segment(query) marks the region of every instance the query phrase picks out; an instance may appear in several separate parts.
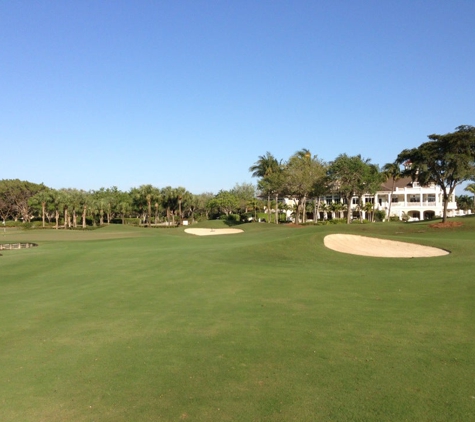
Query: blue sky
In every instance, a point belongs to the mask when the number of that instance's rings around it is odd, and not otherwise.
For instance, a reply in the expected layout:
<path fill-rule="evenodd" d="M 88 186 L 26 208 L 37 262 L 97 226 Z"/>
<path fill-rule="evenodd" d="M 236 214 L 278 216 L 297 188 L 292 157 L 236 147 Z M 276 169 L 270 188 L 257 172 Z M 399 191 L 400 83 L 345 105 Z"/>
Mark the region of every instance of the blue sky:
<path fill-rule="evenodd" d="M 20 178 L 55 188 L 72 187 L 87 190 L 115 186 L 122 190 L 148 183 L 158 187 L 183 186 L 194 193 L 232 188 L 236 183 L 255 182 L 247 169 L 267 151 L 284 160 L 303 147 L 329 162 L 341 153 L 359 154 L 381 165 L 393 161 L 402 149 L 415 147 L 426 141 L 429 134 L 450 132 L 463 123 L 475 125 L 475 1 L 463 1 L 317 1 L 230 1 L 95 1 L 69 1 L 3 1 L 0 7 L 0 179 Z"/>

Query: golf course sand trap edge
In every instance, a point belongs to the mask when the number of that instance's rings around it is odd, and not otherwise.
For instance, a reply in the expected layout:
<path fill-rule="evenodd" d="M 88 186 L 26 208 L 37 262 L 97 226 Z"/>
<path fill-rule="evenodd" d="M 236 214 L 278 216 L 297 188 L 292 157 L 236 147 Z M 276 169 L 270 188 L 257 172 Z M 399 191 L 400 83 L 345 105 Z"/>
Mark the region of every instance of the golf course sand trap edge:
<path fill-rule="evenodd" d="M 223 229 L 222 229 L 200 228 L 189 228 L 184 230 L 186 233 L 201 236 L 219 235 L 234 234 L 242 233 L 243 231 L 244 230 L 231 228 Z"/>
<path fill-rule="evenodd" d="M 377 257 L 400 258 L 408 258 L 431 257 L 447 255 L 450 253 L 442 249 L 404 242 L 395 241 L 356 235 L 340 234 L 334 234 L 325 236 L 324 241 L 325 247 L 339 252 L 357 255 Z"/>

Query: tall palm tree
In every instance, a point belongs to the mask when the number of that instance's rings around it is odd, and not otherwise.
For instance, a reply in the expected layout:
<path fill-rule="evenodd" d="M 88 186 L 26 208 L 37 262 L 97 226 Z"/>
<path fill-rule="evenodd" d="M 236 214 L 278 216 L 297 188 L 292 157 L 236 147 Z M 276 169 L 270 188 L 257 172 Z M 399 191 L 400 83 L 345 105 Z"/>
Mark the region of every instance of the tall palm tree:
<path fill-rule="evenodd" d="M 42 227 L 45 227 L 45 222 L 46 208 L 47 204 L 51 202 L 52 198 L 50 189 L 46 189 L 41 191 L 37 193 L 31 198 L 31 202 L 34 203 L 39 204 L 41 205 L 42 215 Z"/>
<path fill-rule="evenodd" d="M 249 168 L 249 171 L 252 172 L 252 177 L 256 177 L 261 178 L 260 188 L 267 194 L 267 208 L 268 216 L 267 220 L 270 224 L 270 215 L 271 209 L 270 200 L 272 192 L 272 188 L 270 180 L 266 180 L 273 174 L 280 171 L 281 167 L 278 161 L 270 152 L 266 152 L 266 154 L 262 156 L 259 156 L 257 161 Z"/>
<path fill-rule="evenodd" d="M 150 228 L 151 225 L 152 207 L 152 201 L 160 199 L 158 197 L 158 190 L 148 183 L 147 185 L 141 185 L 139 188 L 139 195 L 146 201 L 147 205 L 147 224 Z"/>
<path fill-rule="evenodd" d="M 388 163 L 383 166 L 382 171 L 383 175 L 388 179 L 392 179 L 392 188 L 391 193 L 389 197 L 389 205 L 387 217 L 388 221 L 389 221 L 391 215 L 392 193 L 394 192 L 396 181 L 402 177 L 402 172 L 400 166 L 396 161 L 392 163 Z"/>
<path fill-rule="evenodd" d="M 55 229 L 58 230 L 59 226 L 60 211 L 64 208 L 63 204 L 64 204 L 63 191 L 53 190 L 51 192 L 51 202 L 53 209 L 54 207 L 55 221 Z"/>
<path fill-rule="evenodd" d="M 84 197 L 84 192 L 80 190 L 76 189 L 70 189 L 69 191 L 70 203 L 71 207 L 72 225 L 75 229 L 77 226 L 77 213 L 79 209 L 83 207 Z"/>
<path fill-rule="evenodd" d="M 161 189 L 161 195 L 163 206 L 166 210 L 167 226 L 170 226 L 170 219 L 171 217 L 174 224 L 174 216 L 173 211 L 175 204 L 176 196 L 175 189 L 170 186 Z"/>
<path fill-rule="evenodd" d="M 190 200 L 190 193 L 183 187 L 179 187 L 174 190 L 174 192 L 176 201 L 177 209 L 179 220 L 179 224 L 183 226 L 183 215 L 182 206 L 185 202 L 189 202 Z"/>
<path fill-rule="evenodd" d="M 82 191 L 81 192 L 81 199 L 80 201 L 82 209 L 82 228 L 85 229 L 86 227 L 86 221 L 87 211 L 89 206 L 91 202 L 91 198 L 89 193 Z"/>

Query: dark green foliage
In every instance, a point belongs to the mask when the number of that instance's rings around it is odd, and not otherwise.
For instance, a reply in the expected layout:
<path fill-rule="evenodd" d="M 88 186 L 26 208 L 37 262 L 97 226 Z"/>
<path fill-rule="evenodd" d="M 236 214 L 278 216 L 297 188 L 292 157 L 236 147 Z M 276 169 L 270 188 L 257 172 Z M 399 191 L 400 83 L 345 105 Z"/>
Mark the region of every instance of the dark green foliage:
<path fill-rule="evenodd" d="M 351 223 L 351 203 L 354 196 L 362 197 L 366 193 L 374 193 L 379 187 L 382 181 L 383 177 L 376 165 L 371 164 L 369 159 L 363 159 L 360 155 L 354 156 L 349 156 L 346 154 L 340 154 L 330 165 L 328 171 L 328 178 L 334 192 L 338 192 L 346 199 L 347 207 L 347 223 Z"/>
<path fill-rule="evenodd" d="M 374 213 L 375 219 L 377 222 L 381 222 L 385 220 L 386 216 L 386 212 L 383 210 L 376 210 Z"/>
<path fill-rule="evenodd" d="M 475 176 L 475 127 L 469 126 L 459 126 L 454 132 L 443 135 L 432 134 L 427 137 L 431 140 L 414 149 L 406 149 L 398 155 L 397 162 L 401 164 L 405 163 L 406 167 L 405 174 L 411 176 L 413 180 L 417 180 L 423 186 L 433 183 L 441 187 L 443 194 L 444 207 L 443 216 L 443 221 L 447 221 L 447 205 L 456 186 L 467 180 L 474 180 Z"/>

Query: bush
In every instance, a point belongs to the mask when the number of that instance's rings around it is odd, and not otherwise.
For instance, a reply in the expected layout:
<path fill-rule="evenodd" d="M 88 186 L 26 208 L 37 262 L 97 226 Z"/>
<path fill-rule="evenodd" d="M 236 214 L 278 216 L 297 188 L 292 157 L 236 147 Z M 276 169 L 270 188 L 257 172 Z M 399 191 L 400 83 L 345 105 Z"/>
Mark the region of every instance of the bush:
<path fill-rule="evenodd" d="M 254 219 L 254 214 L 250 212 L 246 213 L 244 213 L 240 215 L 240 221 L 245 222 L 253 221 Z"/>
<path fill-rule="evenodd" d="M 384 221 L 386 216 L 386 212 L 383 210 L 376 210 L 374 213 L 375 220 L 379 222 L 380 222 Z"/>
<path fill-rule="evenodd" d="M 140 218 L 125 218 L 124 220 L 124 224 L 131 225 L 140 225 Z"/>
<path fill-rule="evenodd" d="M 342 218 L 338 218 L 340 219 L 335 218 L 335 219 L 328 220 L 329 222 L 329 224 L 346 224 L 346 219 Z"/>

